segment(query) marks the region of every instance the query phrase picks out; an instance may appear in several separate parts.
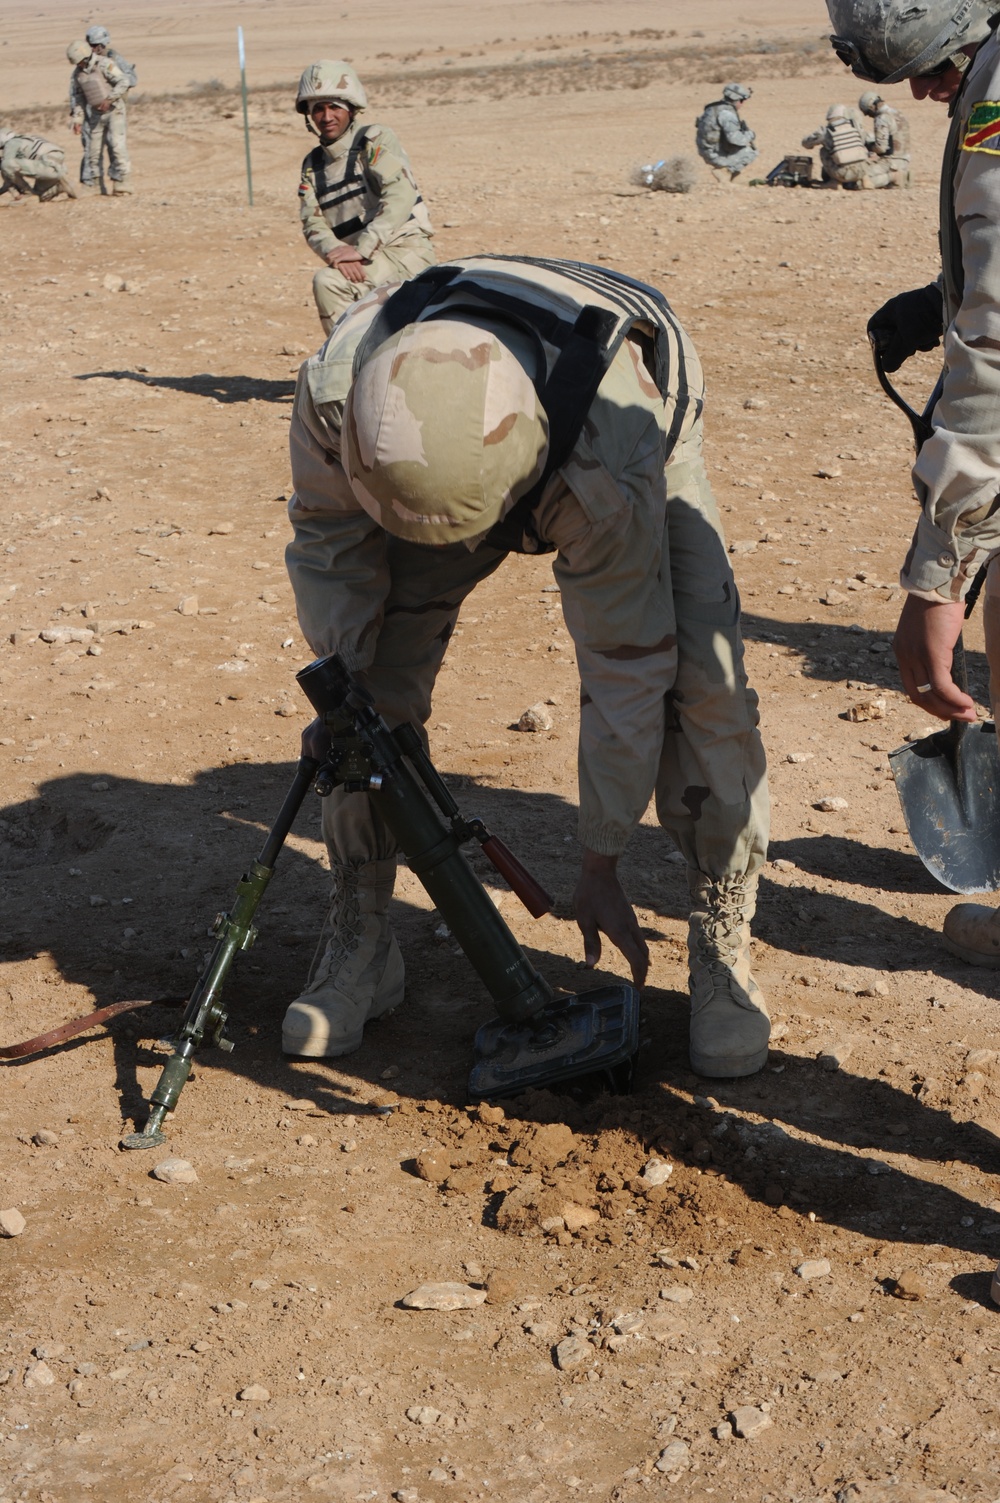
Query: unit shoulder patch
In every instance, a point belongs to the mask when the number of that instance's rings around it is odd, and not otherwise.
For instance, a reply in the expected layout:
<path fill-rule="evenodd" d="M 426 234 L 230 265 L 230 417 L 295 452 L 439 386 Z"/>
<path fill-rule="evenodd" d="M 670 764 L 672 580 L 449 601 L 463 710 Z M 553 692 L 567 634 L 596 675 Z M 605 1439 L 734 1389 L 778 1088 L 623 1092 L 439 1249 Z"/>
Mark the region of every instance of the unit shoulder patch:
<path fill-rule="evenodd" d="M 1000 101 L 983 100 L 973 105 L 963 137 L 961 147 L 963 151 L 1000 155 Z"/>

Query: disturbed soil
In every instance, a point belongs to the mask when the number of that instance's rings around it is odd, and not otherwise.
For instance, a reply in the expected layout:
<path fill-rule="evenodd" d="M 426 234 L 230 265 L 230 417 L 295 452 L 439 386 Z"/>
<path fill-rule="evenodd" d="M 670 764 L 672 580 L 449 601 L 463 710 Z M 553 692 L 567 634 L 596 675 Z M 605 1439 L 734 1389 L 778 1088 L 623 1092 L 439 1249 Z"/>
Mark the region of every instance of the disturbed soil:
<path fill-rule="evenodd" d="M 634 165 L 692 149 L 692 120 L 724 76 L 746 77 L 766 171 L 852 89 L 821 46 L 822 6 L 785 0 L 728 29 L 722 0 L 629 7 L 630 33 L 606 3 L 479 10 L 444 1 L 343 15 L 337 45 L 365 71 L 373 109 L 406 143 L 437 227 L 440 258 L 483 249 L 595 259 L 661 285 L 698 343 L 708 376 L 707 451 L 744 600 L 748 664 L 760 697 L 774 796 L 774 839 L 755 928 L 755 967 L 776 1019 L 770 1062 L 758 1077 L 734 1083 L 697 1080 L 686 1062 L 685 875 L 650 815 L 636 833 L 623 870 L 654 954 L 632 1094 L 534 1092 L 495 1108 L 469 1106 L 465 1076 L 489 1000 L 410 872 L 402 872 L 393 911 L 408 967 L 408 1001 L 338 1065 L 281 1058 L 280 1016 L 307 976 L 328 889 L 315 799 L 300 816 L 259 916 L 261 936 L 229 984 L 233 1054 L 205 1051 L 169 1125 L 170 1152 L 195 1166 L 194 1183 L 160 1183 L 157 1153 L 123 1154 L 118 1139 L 141 1124 L 177 1013 L 160 1005 L 5 1067 L 0 1113 L 0 1210 L 18 1209 L 26 1229 L 0 1241 L 0 1503 L 341 1500 L 538 1503 L 575 1498 L 929 1503 L 1000 1498 L 1000 1315 L 988 1295 L 1000 1244 L 996 974 L 968 968 L 942 950 L 939 926 L 951 902 L 910 849 L 886 756 L 926 721 L 899 693 L 889 641 L 901 597 L 894 580 L 914 521 L 907 426 L 874 386 L 863 324 L 881 300 L 936 273 L 936 172 L 946 122 L 932 104 L 912 108 L 917 183 L 910 194 L 714 188 L 705 169 L 688 196 L 632 188 Z M 203 962 L 210 928 L 283 800 L 308 712 L 293 676 L 307 658 L 284 569 L 287 433 L 296 368 L 320 338 L 293 192 L 305 140 L 287 85 L 309 58 L 335 50 L 317 6 L 178 6 L 169 19 L 123 4 L 105 18 L 144 82 L 130 112 L 134 197 L 0 204 L 2 244 L 0 807 L 0 1040 L 11 1043 L 114 1000 L 185 994 Z M 481 872 L 529 955 L 555 986 L 588 985 L 569 901 L 575 878 L 575 668 L 546 559 L 512 559 L 470 599 L 441 676 L 430 728 L 432 754 L 466 812 L 482 814 L 556 895 L 554 913 L 534 923 L 487 867 Z M 81 23 L 69 5 L 10 16 L 1 58 L 14 123 L 67 144 L 62 49 Z M 229 37 L 238 21 L 248 35 L 255 204 L 249 208 Z M 420 1283 L 465 1284 L 469 1309 L 421 1311 L 400 1304 Z M 936 374 L 929 355 L 901 383 L 918 406 Z M 974 692 L 986 698 L 981 630 L 968 629 Z M 521 711 L 547 700 L 553 729 L 519 734 Z M 758 1409 L 753 1438 L 726 1433 L 732 1410 Z M 621 974 L 608 950 L 596 980 Z"/>

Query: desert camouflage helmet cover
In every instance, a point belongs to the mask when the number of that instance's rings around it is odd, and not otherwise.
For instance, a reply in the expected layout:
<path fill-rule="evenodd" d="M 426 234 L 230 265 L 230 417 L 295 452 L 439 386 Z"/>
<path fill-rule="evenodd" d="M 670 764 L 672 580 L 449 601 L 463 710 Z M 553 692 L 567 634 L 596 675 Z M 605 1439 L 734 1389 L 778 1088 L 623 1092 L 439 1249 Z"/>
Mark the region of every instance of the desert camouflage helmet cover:
<path fill-rule="evenodd" d="M 76 40 L 69 45 L 66 51 L 66 57 L 73 65 L 77 65 L 92 55 L 92 50 L 89 44 L 83 40 Z"/>
<path fill-rule="evenodd" d="M 723 89 L 723 98 L 728 101 L 737 103 L 747 101 L 752 95 L 752 90 L 749 86 L 733 82 L 725 85 Z"/>
<path fill-rule="evenodd" d="M 409 325 L 367 355 L 355 378 L 345 406 L 342 436 L 342 461 L 357 501 L 389 533 L 413 542 L 436 545 L 470 540 L 488 531 L 541 476 L 548 450 L 548 423 L 528 372 L 535 358 L 529 338 L 506 325 L 498 328 L 463 317 L 436 318 Z"/>
<path fill-rule="evenodd" d="M 875 91 L 866 91 L 860 97 L 858 102 L 859 108 L 864 114 L 873 116 L 876 112 L 879 104 L 883 103 L 881 95 Z"/>
<path fill-rule="evenodd" d="M 916 0 L 826 0 L 833 31 L 831 42 L 837 55 L 859 77 L 879 84 L 890 84 L 936 71 L 967 45 L 980 42 L 988 33 L 990 20 L 997 10 L 997 0 Z"/>
<path fill-rule="evenodd" d="M 339 60 L 320 60 L 309 65 L 300 78 L 296 100 L 296 110 L 303 115 L 307 114 L 312 104 L 321 101 L 337 100 L 346 104 L 356 111 L 364 110 L 368 104 L 366 92 L 356 72 L 350 64 Z"/>
<path fill-rule="evenodd" d="M 847 109 L 845 105 L 841 104 L 834 104 L 829 107 L 826 114 L 827 121 L 831 122 L 836 119 L 847 117 Z"/>
<path fill-rule="evenodd" d="M 93 26 L 86 32 L 86 40 L 92 46 L 108 46 L 110 42 L 110 35 L 107 29 L 102 26 Z"/>

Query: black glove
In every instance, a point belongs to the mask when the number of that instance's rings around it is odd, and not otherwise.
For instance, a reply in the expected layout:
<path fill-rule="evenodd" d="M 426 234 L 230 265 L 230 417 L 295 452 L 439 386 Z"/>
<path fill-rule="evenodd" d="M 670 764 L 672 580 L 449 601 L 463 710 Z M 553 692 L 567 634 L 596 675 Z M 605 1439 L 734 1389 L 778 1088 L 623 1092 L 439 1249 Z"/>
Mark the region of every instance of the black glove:
<path fill-rule="evenodd" d="M 897 295 L 884 304 L 869 320 L 867 330 L 881 357 L 883 368 L 887 373 L 895 371 L 917 351 L 930 351 L 940 343 L 943 333 L 943 301 L 941 288 L 936 282 L 925 287 Z"/>

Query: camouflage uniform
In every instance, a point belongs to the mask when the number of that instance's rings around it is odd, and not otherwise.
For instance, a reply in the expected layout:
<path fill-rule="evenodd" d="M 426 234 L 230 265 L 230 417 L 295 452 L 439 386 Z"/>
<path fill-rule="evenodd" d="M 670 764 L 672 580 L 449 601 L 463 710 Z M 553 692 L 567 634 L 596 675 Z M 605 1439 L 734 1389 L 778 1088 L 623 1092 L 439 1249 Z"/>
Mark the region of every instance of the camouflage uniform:
<path fill-rule="evenodd" d="M 901 112 L 881 99 L 875 113 L 872 129 L 873 133 L 872 148 L 875 154 L 887 164 L 890 172 L 890 184 L 894 186 L 910 187 L 910 129 L 908 120 Z"/>
<path fill-rule="evenodd" d="M 80 125 L 83 150 L 80 179 L 84 185 L 97 185 L 101 178 L 101 156 L 106 145 L 110 164 L 109 175 L 113 183 L 124 185 L 131 168 L 126 139 L 126 98 L 130 84 L 129 78 L 110 57 L 92 54 L 74 67 L 71 75 L 69 95 L 71 125 Z M 112 103 L 109 110 L 101 111 L 87 101 L 84 81 L 86 76 L 100 76 L 107 88 L 106 98 Z"/>
<path fill-rule="evenodd" d="M 625 337 L 607 370 L 571 453 L 545 484 L 520 551 L 550 549 L 581 677 L 579 839 L 587 849 L 610 857 L 622 852 L 654 794 L 659 822 L 672 834 L 697 883 L 752 884 L 765 856 L 769 803 L 756 700 L 744 674 L 738 598 L 701 452 L 702 373 L 697 355 L 679 325 L 672 324 L 667 397 L 648 374 L 640 341 Z M 369 493 L 363 448 L 345 412 L 356 349 L 392 288 L 357 306 L 300 372 L 291 431 L 293 540 L 285 553 L 303 632 L 314 653 L 340 652 L 349 667 L 361 671 L 389 722 L 427 721 L 434 682 L 466 595 L 503 562 L 507 550 L 489 532 L 450 543 L 440 518 L 413 517 L 400 502 L 387 506 Z M 394 841 L 361 794 L 335 794 L 324 802 L 324 828 L 334 866 L 385 862 L 394 856 Z M 412 416 L 415 467 L 434 466 L 434 457 L 418 453 L 426 425 L 417 417 L 424 403 L 449 411 L 448 384 L 472 381 L 467 357 L 410 363 L 397 352 L 389 386 Z M 472 277 L 532 298 L 541 315 L 558 300 L 560 264 L 471 257 L 455 264 Z M 494 404 L 496 431 L 509 434 L 532 401 L 531 392 L 511 405 Z M 376 351 L 353 378 L 352 399 L 380 355 Z M 454 488 L 462 495 L 472 488 L 463 477 Z"/>
<path fill-rule="evenodd" d="M 869 144 L 874 140 L 860 123 L 856 112 L 845 107 L 831 107 L 825 126 L 802 138 L 802 147 L 809 149 L 818 146 L 824 179 L 829 183 L 847 187 L 876 188 L 889 186 L 890 177 L 888 165 L 869 156 Z"/>
<path fill-rule="evenodd" d="M 734 103 L 725 99 L 708 103 L 696 122 L 696 147 L 701 157 L 713 168 L 726 170 L 733 178 L 752 163 L 759 154 L 755 146 L 755 132 L 749 128 L 740 116 Z"/>
<path fill-rule="evenodd" d="M 324 331 L 328 333 L 342 312 L 377 286 L 408 279 L 434 262 L 431 223 L 405 154 L 395 134 L 387 127 L 355 121 L 333 145 L 318 144 L 304 159 L 299 193 L 301 222 L 307 242 L 321 259 L 340 244 L 352 244 L 366 260 L 364 283 L 352 283 L 334 266 L 324 266 L 314 277 L 313 290 Z"/>
<path fill-rule="evenodd" d="M 62 147 L 43 138 L 20 135 L 2 131 L 0 135 L 0 174 L 4 191 L 12 189 L 22 193 L 34 193 L 44 201 L 54 198 L 62 192 L 75 197 L 75 191 L 66 176 L 65 152 Z"/>

